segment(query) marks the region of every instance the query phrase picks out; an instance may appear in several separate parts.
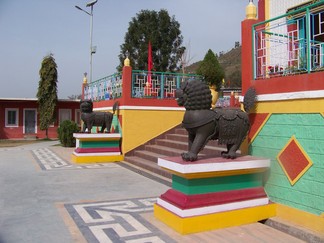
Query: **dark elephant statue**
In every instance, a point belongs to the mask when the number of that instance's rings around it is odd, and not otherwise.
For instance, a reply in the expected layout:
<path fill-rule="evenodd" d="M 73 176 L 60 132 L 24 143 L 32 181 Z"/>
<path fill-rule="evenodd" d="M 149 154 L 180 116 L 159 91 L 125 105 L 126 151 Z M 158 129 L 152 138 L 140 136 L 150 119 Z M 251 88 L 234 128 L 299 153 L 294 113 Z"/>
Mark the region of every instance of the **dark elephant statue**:
<path fill-rule="evenodd" d="M 179 106 L 184 106 L 186 109 L 182 123 L 183 127 L 188 131 L 188 151 L 181 154 L 183 160 L 188 161 L 196 161 L 198 158 L 198 154 L 205 146 L 210 139 L 218 140 L 218 144 L 227 144 L 227 151 L 222 152 L 222 156 L 225 158 L 236 159 L 236 152 L 247 135 L 250 127 L 248 112 L 254 105 L 256 97 L 256 92 L 254 88 L 250 88 L 246 93 L 244 97 L 244 111 L 238 108 L 221 108 L 211 109 L 211 103 L 212 99 L 211 92 L 207 84 L 199 80 L 194 80 L 181 83 L 181 88 L 176 90 L 176 99 Z"/>
<path fill-rule="evenodd" d="M 90 100 L 83 100 L 80 102 L 81 118 L 83 122 L 84 122 L 82 130 L 82 132 L 86 132 L 91 133 L 91 130 L 93 126 L 100 126 L 101 128 L 101 133 L 105 132 L 105 128 L 109 134 L 110 131 L 113 117 L 113 116 L 115 112 L 118 107 L 118 103 L 116 102 L 113 107 L 113 113 L 109 112 L 93 112 L 93 102 Z"/>

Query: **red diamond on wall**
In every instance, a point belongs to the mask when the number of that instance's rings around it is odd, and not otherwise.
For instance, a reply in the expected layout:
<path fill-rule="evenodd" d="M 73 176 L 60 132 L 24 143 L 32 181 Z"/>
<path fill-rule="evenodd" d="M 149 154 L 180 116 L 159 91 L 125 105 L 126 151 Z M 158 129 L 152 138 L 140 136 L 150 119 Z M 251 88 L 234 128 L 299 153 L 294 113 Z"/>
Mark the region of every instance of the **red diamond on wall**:
<path fill-rule="evenodd" d="M 248 136 L 248 142 L 251 143 L 252 143 L 260 131 L 266 123 L 271 115 L 271 113 L 250 113 L 249 116 L 251 126 L 250 129 Z"/>
<path fill-rule="evenodd" d="M 281 166 L 289 180 L 292 186 L 293 185 L 302 177 L 302 176 L 312 165 L 313 164 L 307 154 L 294 136 L 293 136 L 286 145 L 281 151 L 278 155 L 277 158 Z"/>

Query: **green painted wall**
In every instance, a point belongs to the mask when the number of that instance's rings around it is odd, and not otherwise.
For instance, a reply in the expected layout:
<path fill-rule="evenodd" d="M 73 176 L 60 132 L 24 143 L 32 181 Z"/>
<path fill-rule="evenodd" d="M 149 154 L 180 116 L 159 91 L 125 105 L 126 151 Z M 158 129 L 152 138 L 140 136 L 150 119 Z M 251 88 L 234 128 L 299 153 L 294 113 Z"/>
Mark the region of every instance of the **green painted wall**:
<path fill-rule="evenodd" d="M 265 188 L 270 200 L 312 213 L 318 215 L 324 213 L 324 117 L 319 113 L 315 114 L 272 114 L 249 148 L 250 155 L 266 157 L 271 159 L 271 165 L 269 177 L 266 183 Z M 299 180 L 292 186 L 276 158 L 279 153 L 293 135 L 295 136 L 299 143 L 310 158 L 313 164 Z"/>

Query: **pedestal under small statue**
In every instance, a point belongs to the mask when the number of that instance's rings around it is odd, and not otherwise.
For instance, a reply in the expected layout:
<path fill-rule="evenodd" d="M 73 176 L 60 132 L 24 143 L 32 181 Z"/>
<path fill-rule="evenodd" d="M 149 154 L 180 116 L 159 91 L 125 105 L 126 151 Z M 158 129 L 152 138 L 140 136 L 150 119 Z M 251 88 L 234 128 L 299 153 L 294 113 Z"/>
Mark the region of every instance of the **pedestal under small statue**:
<path fill-rule="evenodd" d="M 72 161 L 76 163 L 94 163 L 115 162 L 122 161 L 124 157 L 121 150 L 121 134 L 113 131 L 119 129 L 111 129 L 115 118 L 115 127 L 118 127 L 118 117 L 114 116 L 116 111 L 118 112 L 118 103 L 116 102 L 113 106 L 113 112 L 93 112 L 93 104 L 91 100 L 85 100 L 80 102 L 81 118 L 83 122 L 83 126 L 82 133 L 75 133 L 73 135 L 76 140 L 76 148 L 72 155 Z M 94 132 L 95 129 L 101 132 Z"/>

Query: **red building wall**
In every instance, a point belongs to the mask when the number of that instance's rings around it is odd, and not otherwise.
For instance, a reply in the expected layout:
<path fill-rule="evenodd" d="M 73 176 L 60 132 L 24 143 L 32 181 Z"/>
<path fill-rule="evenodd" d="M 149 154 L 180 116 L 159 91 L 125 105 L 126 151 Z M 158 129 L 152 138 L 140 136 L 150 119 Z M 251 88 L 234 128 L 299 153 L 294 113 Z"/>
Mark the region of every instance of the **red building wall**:
<path fill-rule="evenodd" d="M 24 109 L 35 109 L 37 113 L 36 132 L 32 134 L 27 135 L 40 138 L 46 138 L 46 131 L 40 130 L 39 125 L 39 114 L 37 110 L 38 108 L 37 99 L 0 99 L 0 139 L 23 139 L 27 134 L 24 133 Z M 78 121 L 76 115 L 76 111 L 79 110 L 80 105 L 79 101 L 69 100 L 59 100 L 57 106 L 57 118 L 53 126 L 48 129 L 48 138 L 56 138 L 58 137 L 57 133 L 57 129 L 59 124 L 59 109 L 67 109 L 71 110 L 71 119 L 74 121 Z M 8 108 L 18 109 L 18 127 L 6 127 L 5 120 L 7 107 Z"/>

